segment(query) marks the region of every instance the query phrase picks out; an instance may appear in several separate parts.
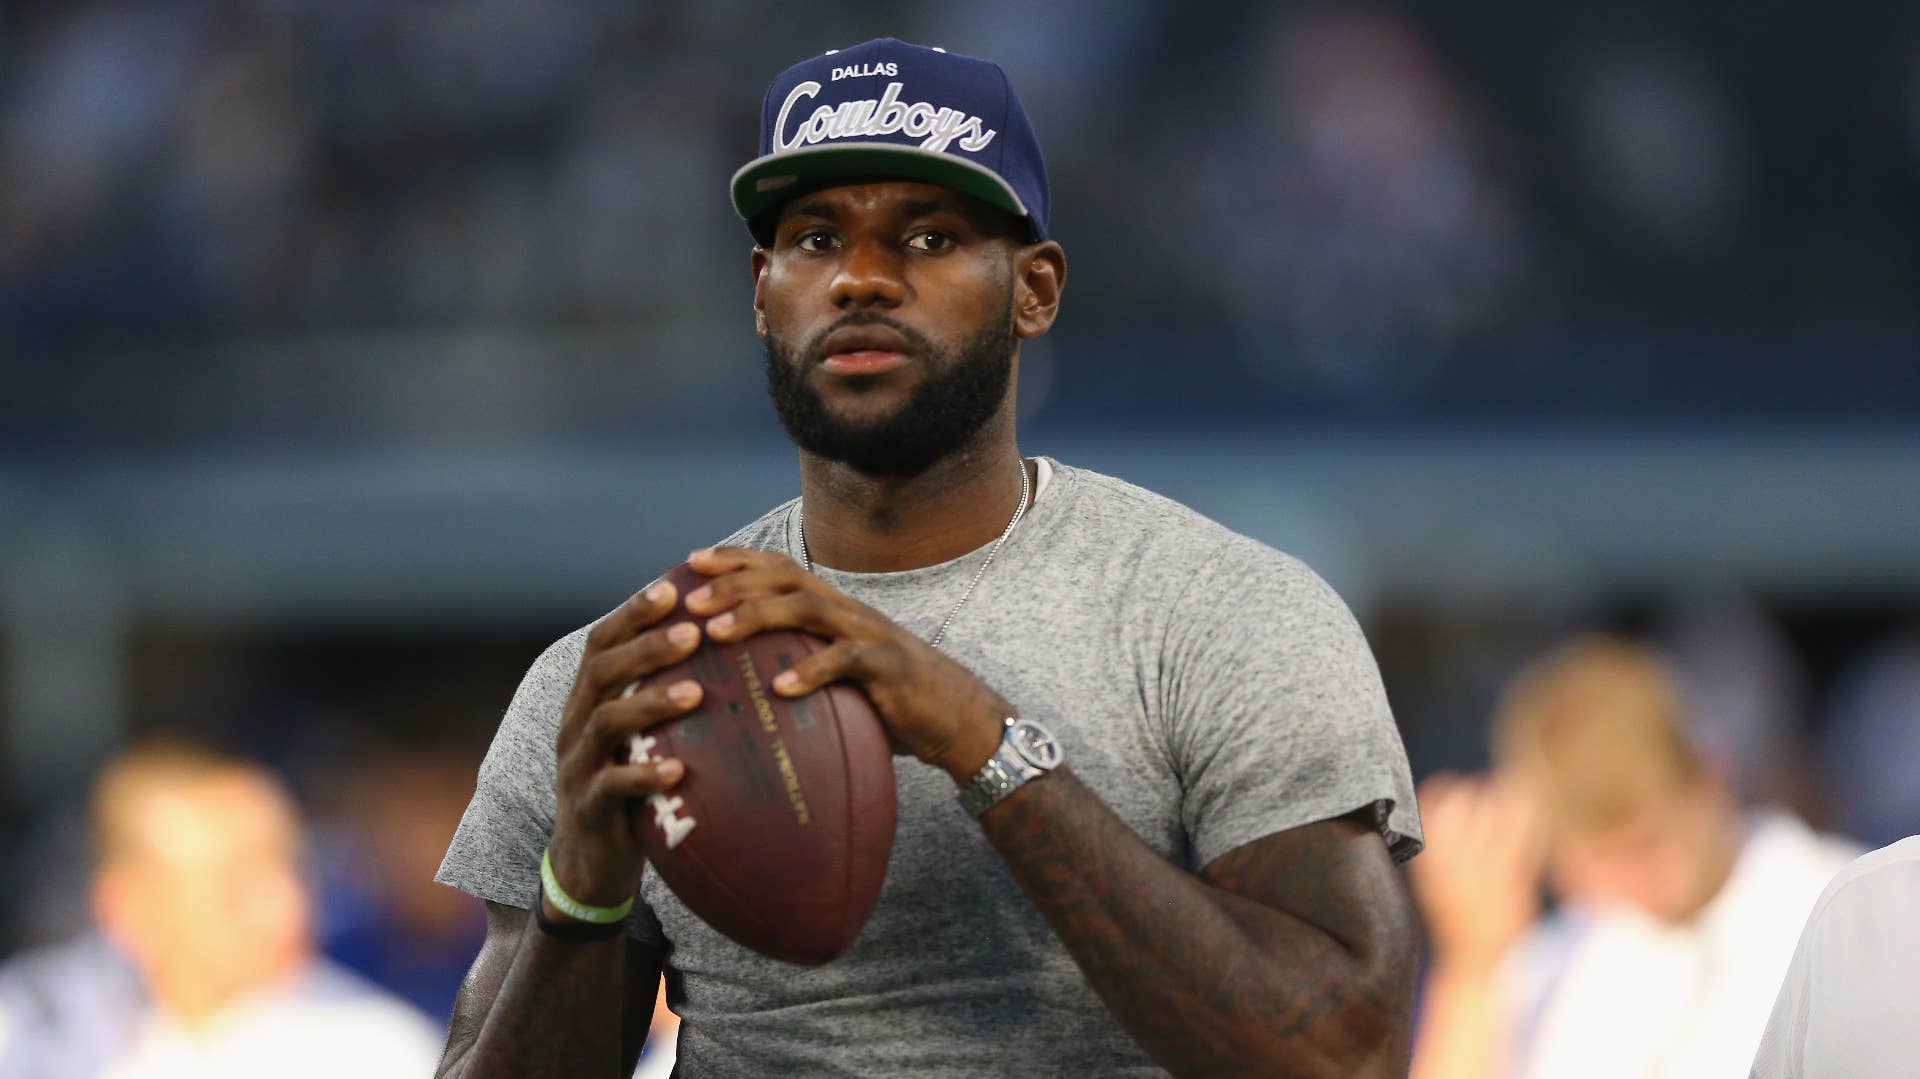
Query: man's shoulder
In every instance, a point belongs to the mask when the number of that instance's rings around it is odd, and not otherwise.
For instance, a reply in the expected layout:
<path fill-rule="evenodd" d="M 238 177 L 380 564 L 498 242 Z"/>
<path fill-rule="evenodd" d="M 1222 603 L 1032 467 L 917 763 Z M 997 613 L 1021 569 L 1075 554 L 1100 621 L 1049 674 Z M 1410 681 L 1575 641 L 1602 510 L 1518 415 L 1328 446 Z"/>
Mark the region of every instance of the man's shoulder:
<path fill-rule="evenodd" d="M 1217 597 L 1228 592 L 1247 598 L 1261 623 L 1298 628 L 1324 625 L 1343 638 L 1352 617 L 1346 601 L 1306 562 L 1257 538 L 1241 532 L 1177 500 L 1124 479 L 1082 468 L 1058 466 L 1062 483 L 1060 514 L 1046 532 L 1052 559 L 1084 577 L 1086 566 L 1101 566 L 1110 591 L 1124 602 L 1164 608 L 1177 623 L 1211 626 L 1219 611 Z"/>
<path fill-rule="evenodd" d="M 249 1047 L 263 1043 L 312 1051 L 323 1046 L 347 1061 L 373 1068 L 376 1076 L 425 1074 L 438 1058 L 442 1040 L 440 1029 L 431 1017 L 405 1000 L 354 973 L 327 960 L 317 960 L 296 979 L 238 1006 L 228 1024 Z"/>
<path fill-rule="evenodd" d="M 98 932 L 91 930 L 77 938 L 27 951 L 0 965 L 0 1075 L 49 1075 L 90 1074 L 126 1047 L 148 1010 L 148 995 L 131 963 Z"/>
<path fill-rule="evenodd" d="M 1880 909 L 1890 902 L 1905 911 L 1920 905 L 1920 836 L 1914 836 L 1864 854 L 1847 864 L 1831 879 L 1816 904 L 1813 921 L 1851 913 L 1860 908 Z"/>
<path fill-rule="evenodd" d="M 1069 465 L 1048 458 L 1055 471 L 1055 480 L 1073 499 L 1075 512 L 1111 519 L 1114 525 L 1140 531 L 1164 532 L 1169 530 L 1219 536 L 1234 535 L 1231 530 L 1194 509 L 1172 498 L 1125 479 L 1085 467 Z"/>
<path fill-rule="evenodd" d="M 1071 501 L 1069 508 L 1077 524 L 1109 546 L 1147 548 L 1160 555 L 1198 557 L 1218 564 L 1222 559 L 1236 568 L 1259 563 L 1280 571 L 1311 576 L 1313 572 L 1301 560 L 1262 541 L 1238 531 L 1173 498 L 1130 481 L 1092 469 L 1053 463 Z"/>
<path fill-rule="evenodd" d="M 787 532 L 792 514 L 798 505 L 797 497 L 774 507 L 721 540 L 716 546 L 733 546 L 765 551 L 784 549 L 787 545 Z"/>
<path fill-rule="evenodd" d="M 1916 835 L 1867 853 L 1855 859 L 1835 880 L 1836 886 L 1845 882 L 1886 873 L 1909 873 L 1920 872 L 1920 835 Z"/>
<path fill-rule="evenodd" d="M 321 958 L 313 961 L 300 977 L 290 983 L 284 999 L 303 1007 L 335 1010 L 343 1013 L 382 1016 L 398 1024 L 416 1028 L 423 1024 L 431 1025 L 432 1020 L 415 1005 L 364 976 L 329 959 Z"/>
<path fill-rule="evenodd" d="M 135 1001 L 145 1001 L 145 992 L 130 961 L 97 930 L 89 930 L 65 941 L 42 945 L 16 955 L 0 965 L 0 999 L 9 998 L 47 1005 L 75 995 L 98 1001 L 110 995 Z"/>

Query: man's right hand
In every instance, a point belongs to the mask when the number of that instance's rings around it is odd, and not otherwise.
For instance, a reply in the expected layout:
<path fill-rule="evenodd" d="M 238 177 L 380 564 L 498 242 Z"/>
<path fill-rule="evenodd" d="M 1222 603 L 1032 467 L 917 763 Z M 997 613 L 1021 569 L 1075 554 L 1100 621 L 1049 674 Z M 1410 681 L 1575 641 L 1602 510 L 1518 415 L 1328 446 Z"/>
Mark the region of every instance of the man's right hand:
<path fill-rule="evenodd" d="M 677 598 L 674 586 L 662 580 L 622 604 L 589 630 L 573 688 L 564 708 L 557 740 L 557 813 L 549 853 L 557 880 L 569 897 L 594 906 L 616 907 L 638 892 L 645 862 L 640 830 L 647 826 L 645 797 L 671 788 L 685 772 L 680 760 L 627 761 L 629 739 L 658 723 L 685 714 L 699 705 L 702 690 L 696 681 L 637 686 L 655 672 L 687 658 L 700 643 L 698 626 L 684 621 L 668 629 L 659 623 L 673 610 Z M 546 904 L 549 917 L 564 919 L 565 915 Z"/>
<path fill-rule="evenodd" d="M 1427 924 L 1435 963 L 1449 968 L 1488 972 L 1540 916 L 1539 891 L 1545 853 L 1533 798 L 1499 778 L 1439 774 L 1419 786 L 1418 799 L 1427 848 L 1407 866 L 1413 890 Z"/>

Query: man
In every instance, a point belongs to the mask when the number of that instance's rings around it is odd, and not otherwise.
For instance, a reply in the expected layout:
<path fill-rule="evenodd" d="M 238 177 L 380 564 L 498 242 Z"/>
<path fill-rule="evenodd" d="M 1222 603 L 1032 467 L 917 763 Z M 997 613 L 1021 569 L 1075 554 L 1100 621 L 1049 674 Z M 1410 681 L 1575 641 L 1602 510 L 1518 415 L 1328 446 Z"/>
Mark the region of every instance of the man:
<path fill-rule="evenodd" d="M 1045 334 L 1057 316 L 1067 261 L 1047 232 L 1048 197 L 1038 144 L 1004 75 L 994 64 L 886 39 L 803 62 L 776 78 L 763 107 L 760 157 L 736 174 L 732 197 L 753 236 L 754 305 L 772 398 L 801 458 L 801 496 L 689 560 L 709 580 L 684 598 L 717 641 L 795 626 L 834 642 L 772 683 L 789 696 L 844 678 L 867 691 L 901 751 L 897 837 L 884 889 L 865 931 L 847 956 L 814 969 L 782 965 L 741 949 L 693 917 L 643 864 L 630 806 L 679 780 L 678 761 L 618 763 L 631 735 L 697 706 L 698 684 L 628 686 L 692 652 L 700 635 L 657 628 L 677 596 L 659 583 L 553 647 L 533 667 L 508 710 L 439 878 L 489 900 L 491 929 L 458 1004 L 442 1076 L 615 1076 L 631 1070 L 662 968 L 680 1024 L 679 1074 L 1390 1076 L 1404 1073 L 1413 958 L 1409 910 L 1394 869 L 1420 842 L 1405 760 L 1365 639 L 1337 597 L 1301 564 L 1130 484 L 1018 452 L 1013 421 L 1019 342 Z M 602 920 L 639 893 L 625 937 L 594 940 L 562 907 Z M 1066 763 L 1017 751 L 1051 737 Z M 980 781 L 991 758 L 1015 778 L 1009 787 Z"/>
<path fill-rule="evenodd" d="M 1911 1035 L 1920 1025 L 1920 924 L 1913 916 L 1920 907 L 1920 837 L 1911 837 L 1861 857 L 1834 878 L 1820 897 L 1801 937 L 1751 1068 L 1752 1079 L 1905 1079 L 1915 1073 L 1916 1056 Z"/>
<path fill-rule="evenodd" d="M 1563 645 L 1523 671 L 1506 691 L 1494 720 L 1495 779 L 1435 778 L 1421 788 L 1431 847 L 1410 872 L 1429 929 L 1431 957 L 1413 1071 L 1415 1079 L 1560 1079 L 1644 1077 L 1707 1079 L 1743 1077 L 1798 928 L 1823 886 L 1857 852 L 1851 845 L 1815 834 L 1785 813 L 1743 816 L 1723 776 L 1690 738 L 1681 692 L 1661 659 L 1634 641 L 1592 636 Z M 1544 876 L 1563 903 L 1559 915 L 1541 923 L 1537 891 Z"/>
<path fill-rule="evenodd" d="M 353 1075 L 362 1079 L 423 1075 L 434 1059 L 440 1033 L 424 1015 L 315 956 L 310 901 L 300 871 L 300 835 L 293 803 L 274 777 L 251 764 L 196 745 L 155 741 L 124 753 L 106 766 L 94 788 L 92 814 L 99 860 L 91 897 L 102 939 L 78 942 L 23 962 L 0 980 L 0 1076 L 58 1075 L 69 1078 L 142 1079 Z"/>

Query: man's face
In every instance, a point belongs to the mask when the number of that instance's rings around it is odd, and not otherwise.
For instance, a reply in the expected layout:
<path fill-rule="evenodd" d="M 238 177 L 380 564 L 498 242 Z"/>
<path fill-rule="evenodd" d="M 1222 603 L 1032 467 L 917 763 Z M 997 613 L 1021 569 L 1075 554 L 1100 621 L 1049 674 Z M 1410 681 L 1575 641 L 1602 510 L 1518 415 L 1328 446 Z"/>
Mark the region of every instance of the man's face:
<path fill-rule="evenodd" d="M 756 307 L 761 315 L 769 393 L 791 438 L 804 450 L 876 476 L 913 475 L 967 445 L 1008 402 L 1017 351 L 1013 222 L 938 184 L 896 181 L 848 185 L 799 196 L 781 210 L 772 247 L 755 251 Z"/>
<path fill-rule="evenodd" d="M 1552 840 L 1549 870 L 1556 891 L 1565 899 L 1596 906 L 1635 908 L 1663 922 L 1678 923 L 1688 920 L 1713 896 L 1724 859 L 1723 811 L 1716 788 L 1706 779 L 1692 781 L 1619 821 L 1602 828 L 1560 828 Z"/>
<path fill-rule="evenodd" d="M 140 809 L 140 836 L 135 851 L 102 868 L 116 897 L 109 905 L 110 931 L 135 958 L 147 976 L 173 986 L 192 985 L 220 996 L 258 986 L 284 974 L 309 953 L 312 931 L 310 903 L 300 869 L 299 827 L 292 807 L 277 786 L 249 772 L 237 771 L 178 782 L 147 795 Z"/>

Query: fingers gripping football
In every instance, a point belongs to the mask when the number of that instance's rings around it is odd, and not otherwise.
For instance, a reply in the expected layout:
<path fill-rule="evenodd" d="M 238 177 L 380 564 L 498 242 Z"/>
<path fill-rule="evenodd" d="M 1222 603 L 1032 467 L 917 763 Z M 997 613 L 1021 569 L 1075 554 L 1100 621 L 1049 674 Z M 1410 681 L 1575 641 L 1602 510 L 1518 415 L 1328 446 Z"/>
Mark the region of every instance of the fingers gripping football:
<path fill-rule="evenodd" d="M 862 683 L 883 683 L 899 681 L 907 660 L 900 646 L 890 641 L 867 642 L 851 639 L 842 639 L 823 650 L 797 661 L 790 670 L 774 679 L 775 690 L 789 696 L 802 695 L 835 681 L 844 679 Z"/>
<path fill-rule="evenodd" d="M 998 742 L 1002 719 L 1012 713 L 1011 705 L 966 668 L 877 611 L 850 598 L 804 570 L 786 556 L 734 548 L 693 552 L 688 565 L 711 579 L 687 595 L 686 610 L 705 619 L 705 632 L 716 641 L 732 641 L 773 629 L 800 629 L 831 641 L 829 647 L 800 660 L 771 683 L 782 696 L 800 696 L 840 679 L 860 684 L 882 716 L 897 747 L 956 776 L 970 778 Z"/>
<path fill-rule="evenodd" d="M 622 604 L 588 631 L 575 682 L 564 709 L 557 739 L 557 810 L 550 852 L 556 875 L 569 895 L 595 905 L 616 906 L 638 889 L 645 858 L 630 809 L 633 800 L 670 788 L 684 774 L 681 763 L 673 760 L 628 761 L 626 749 L 629 739 L 653 725 L 687 713 L 700 703 L 700 686 L 690 681 L 658 686 L 640 684 L 652 673 L 685 659 L 699 643 L 699 631 L 684 622 L 669 629 L 660 623 L 673 610 L 678 595 L 670 583 L 660 582 Z"/>

